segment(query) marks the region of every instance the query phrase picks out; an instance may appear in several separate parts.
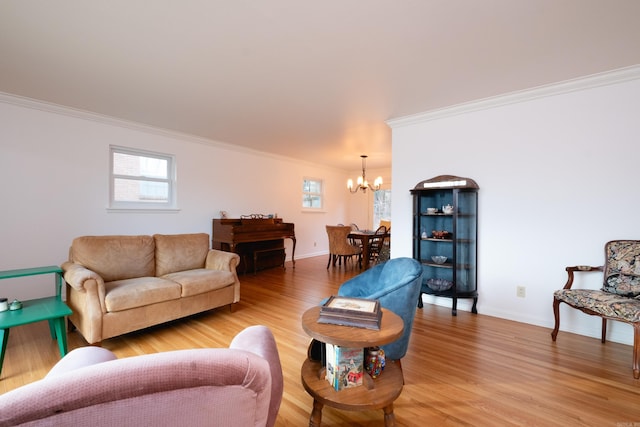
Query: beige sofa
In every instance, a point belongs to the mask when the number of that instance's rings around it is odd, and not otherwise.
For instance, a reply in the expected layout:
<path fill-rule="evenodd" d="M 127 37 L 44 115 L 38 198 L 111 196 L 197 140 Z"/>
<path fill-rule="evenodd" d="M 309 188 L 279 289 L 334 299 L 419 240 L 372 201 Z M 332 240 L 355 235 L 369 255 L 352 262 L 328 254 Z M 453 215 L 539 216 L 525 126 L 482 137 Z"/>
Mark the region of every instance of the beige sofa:
<path fill-rule="evenodd" d="M 196 234 L 120 236 L 85 236 L 74 239 L 69 252 L 69 260 L 62 264 L 66 285 L 66 302 L 73 311 L 69 319 L 90 344 L 98 343 L 102 340 L 215 308 L 238 302 L 240 297 L 240 285 L 236 270 L 240 257 L 233 253 L 209 249 L 209 236 L 205 233 Z"/>

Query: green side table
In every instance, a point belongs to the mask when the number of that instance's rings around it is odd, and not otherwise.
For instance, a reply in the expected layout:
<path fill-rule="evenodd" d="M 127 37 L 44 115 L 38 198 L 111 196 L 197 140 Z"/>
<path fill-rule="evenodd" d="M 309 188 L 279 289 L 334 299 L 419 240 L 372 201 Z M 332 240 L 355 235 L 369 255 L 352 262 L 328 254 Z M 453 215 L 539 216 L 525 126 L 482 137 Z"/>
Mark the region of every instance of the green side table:
<path fill-rule="evenodd" d="M 0 374 L 2 369 L 10 328 L 35 322 L 47 320 L 52 338 L 57 339 L 61 357 L 67 354 L 67 339 L 65 325 L 65 317 L 72 314 L 72 310 L 62 301 L 61 294 L 63 281 L 62 270 L 57 266 L 47 266 L 34 268 L 0 271 L 0 279 L 7 279 L 46 274 L 55 274 L 56 295 L 44 298 L 22 301 L 22 308 L 18 310 L 9 310 L 0 312 Z"/>

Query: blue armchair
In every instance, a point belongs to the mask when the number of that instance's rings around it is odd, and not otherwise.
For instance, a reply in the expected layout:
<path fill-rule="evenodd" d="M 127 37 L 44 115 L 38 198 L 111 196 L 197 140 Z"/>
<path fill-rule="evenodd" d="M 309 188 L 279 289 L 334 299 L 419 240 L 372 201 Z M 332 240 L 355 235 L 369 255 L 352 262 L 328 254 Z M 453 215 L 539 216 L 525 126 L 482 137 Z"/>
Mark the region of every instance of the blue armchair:
<path fill-rule="evenodd" d="M 401 317 L 404 322 L 404 331 L 402 337 L 394 342 L 383 346 L 386 357 L 391 360 L 398 360 L 405 356 L 408 346 L 421 285 L 422 268 L 419 262 L 414 259 L 402 257 L 393 259 L 373 267 L 345 282 L 341 285 L 338 291 L 339 296 L 375 299 L 379 300 L 382 307 L 392 311 Z"/>

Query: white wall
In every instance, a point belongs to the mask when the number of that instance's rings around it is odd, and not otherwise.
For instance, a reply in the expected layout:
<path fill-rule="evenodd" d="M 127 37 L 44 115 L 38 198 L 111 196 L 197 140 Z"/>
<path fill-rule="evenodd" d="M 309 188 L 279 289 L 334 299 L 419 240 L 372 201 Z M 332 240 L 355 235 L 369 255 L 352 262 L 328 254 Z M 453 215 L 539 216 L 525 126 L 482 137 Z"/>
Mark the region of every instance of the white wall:
<path fill-rule="evenodd" d="M 326 254 L 328 249 L 325 224 L 347 223 L 360 220 L 360 209 L 346 189 L 348 172 L 177 134 L 0 94 L 0 200 L 2 204 L 2 220 L 0 224 L 0 270 L 60 264 L 67 258 L 68 248 L 73 238 L 81 235 L 204 232 L 211 234 L 211 218 L 219 218 L 219 210 L 226 210 L 231 217 L 254 213 L 276 213 L 286 221 L 295 223 L 297 240 L 296 258 Z M 109 182 L 108 175 L 110 144 L 174 154 L 177 159 L 179 213 L 111 213 L 107 211 Z M 0 296 L 23 299 L 41 296 L 53 291 L 51 277 L 0 281 Z M 321 213 L 303 213 L 301 209 L 301 181 L 305 176 L 325 179 L 325 210 Z M 291 258 L 291 242 L 287 240 L 287 257 Z M 354 220 L 350 209 L 358 210 Z"/>
<path fill-rule="evenodd" d="M 392 256 L 411 256 L 412 200 L 409 190 L 422 180 L 443 174 L 474 178 L 479 185 L 479 240 L 478 253 L 479 313 L 549 327 L 553 326 L 552 293 L 566 282 L 565 267 L 571 265 L 602 265 L 604 257 L 603 244 L 611 239 L 640 239 L 638 185 L 640 178 L 638 139 L 640 132 L 640 67 L 443 110 L 391 121 L 393 140 L 393 235 Z M 562 304 L 561 328 L 589 336 L 600 336 L 600 319 L 583 314 Z M 610 321 L 609 338 L 626 343 L 632 343 L 632 328 L 625 324 Z M 590 287 L 598 288 L 602 276 L 595 273 L 586 281 Z M 515 297 L 517 285 L 526 286 L 526 298 Z M 427 297 L 427 301 L 450 306 L 451 301 Z M 470 300 L 461 300 L 458 308 L 470 310 Z"/>

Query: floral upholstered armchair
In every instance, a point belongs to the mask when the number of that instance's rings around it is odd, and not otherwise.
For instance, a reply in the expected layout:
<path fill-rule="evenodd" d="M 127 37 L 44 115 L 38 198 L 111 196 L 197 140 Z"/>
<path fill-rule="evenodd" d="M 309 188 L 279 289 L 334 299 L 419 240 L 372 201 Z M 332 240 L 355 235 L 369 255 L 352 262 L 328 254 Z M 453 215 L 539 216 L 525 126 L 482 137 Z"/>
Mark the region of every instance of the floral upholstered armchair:
<path fill-rule="evenodd" d="M 559 304 L 563 302 L 590 315 L 600 316 L 602 320 L 602 342 L 606 342 L 606 327 L 608 319 L 632 324 L 634 331 L 633 362 L 633 375 L 635 379 L 640 379 L 640 240 L 614 240 L 605 244 L 605 265 L 600 267 L 582 266 L 567 267 L 568 279 L 563 289 L 555 291 L 553 306 L 555 322 L 552 338 L 555 342 L 559 329 Z M 595 271 L 604 272 L 602 288 L 598 290 L 590 289 L 572 289 L 575 272 L 593 272 Z"/>

